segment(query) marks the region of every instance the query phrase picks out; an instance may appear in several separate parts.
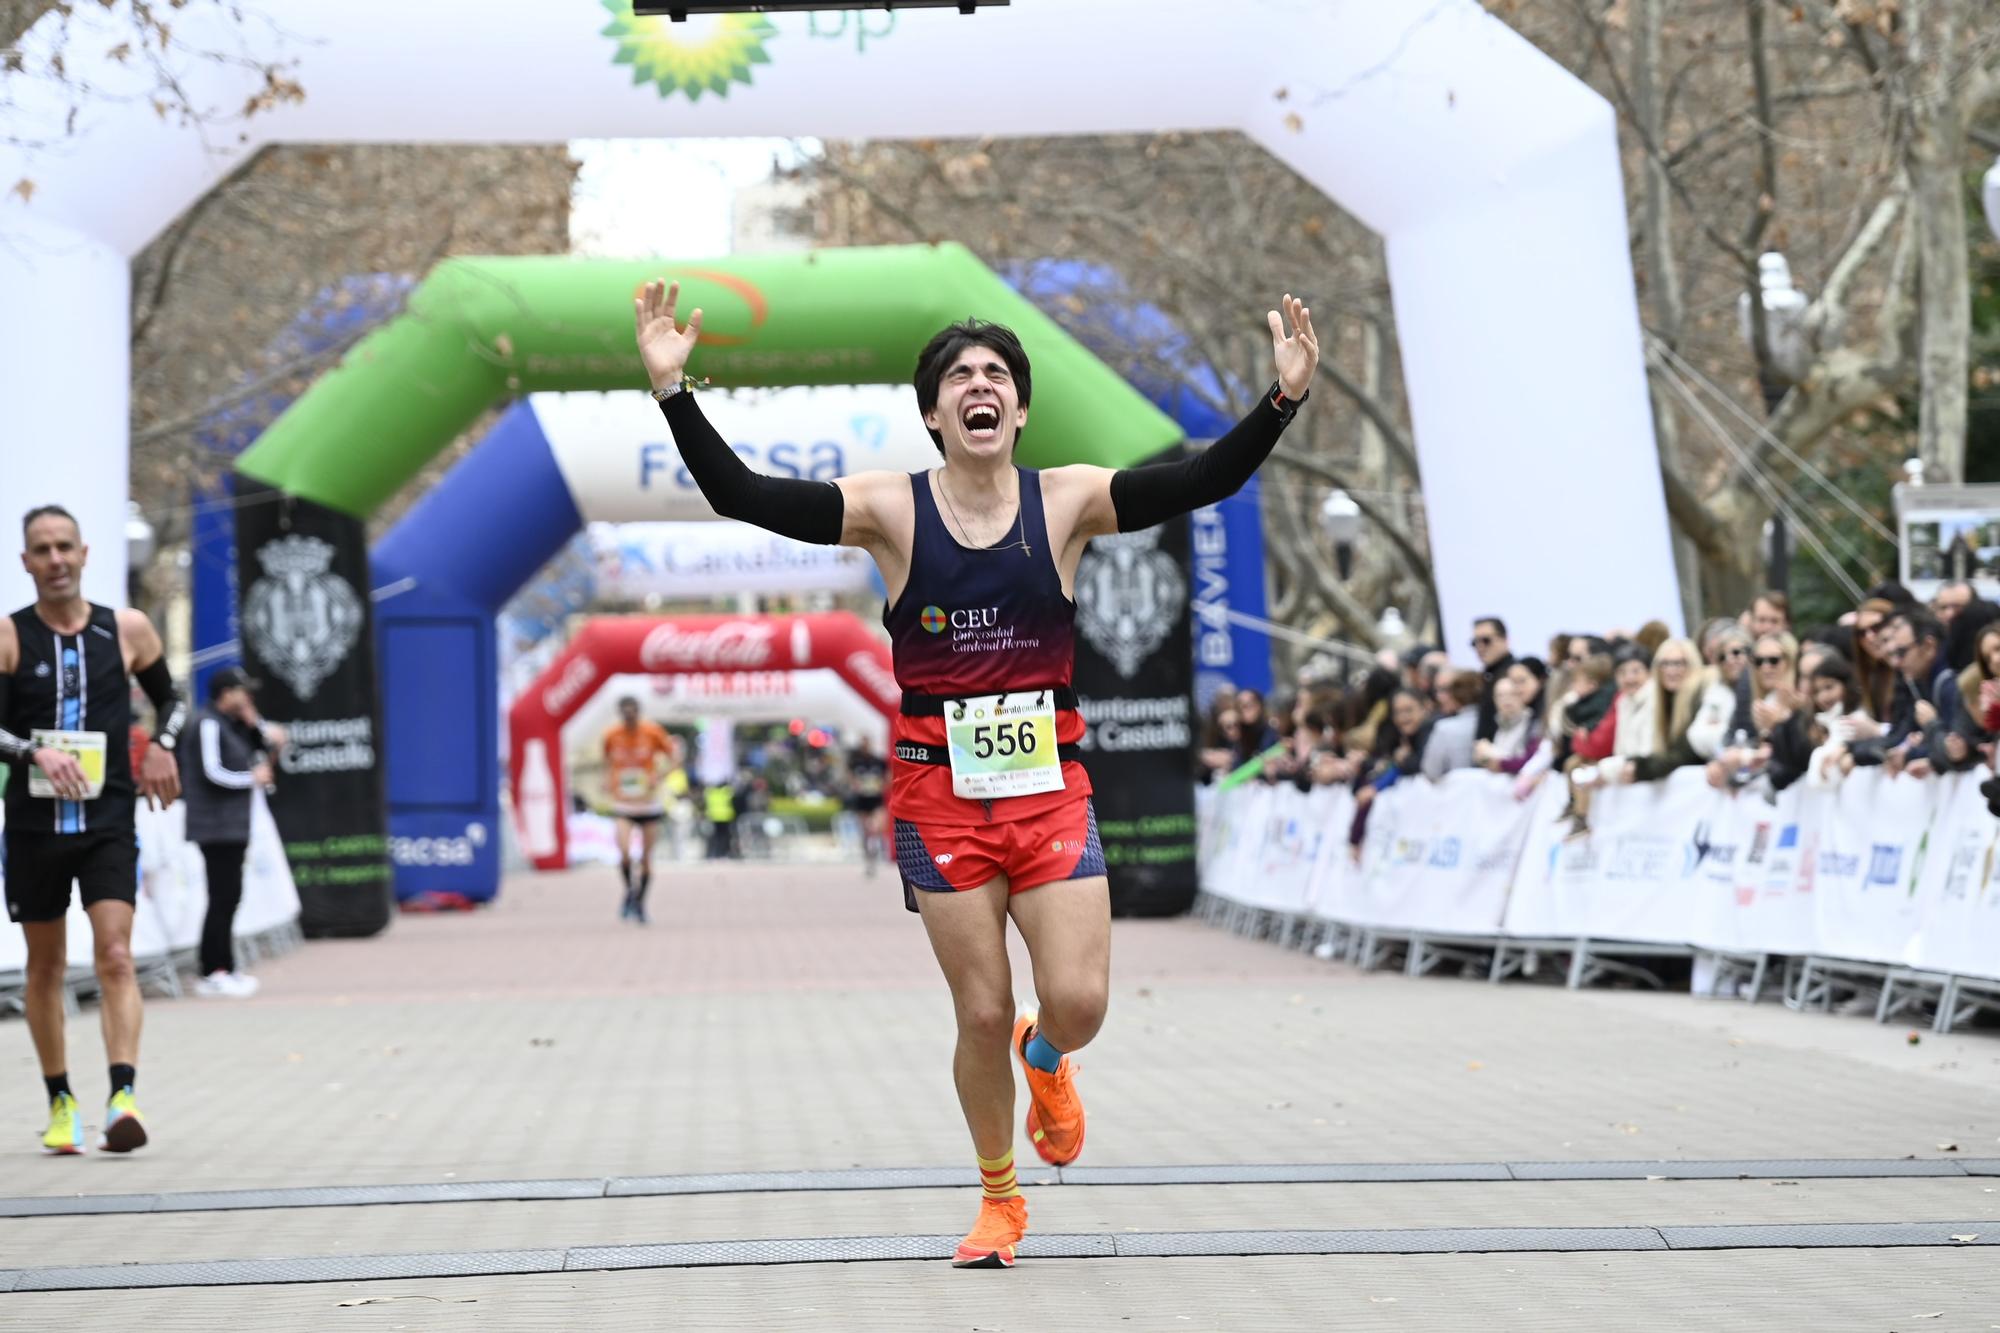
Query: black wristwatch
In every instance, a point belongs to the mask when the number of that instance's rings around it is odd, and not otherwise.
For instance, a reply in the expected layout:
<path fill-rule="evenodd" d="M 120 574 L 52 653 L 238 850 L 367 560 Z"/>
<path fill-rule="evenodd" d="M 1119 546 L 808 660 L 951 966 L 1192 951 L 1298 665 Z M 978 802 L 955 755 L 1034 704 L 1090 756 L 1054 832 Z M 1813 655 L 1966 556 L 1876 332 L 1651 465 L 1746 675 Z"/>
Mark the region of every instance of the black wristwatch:
<path fill-rule="evenodd" d="M 1269 392 L 1268 400 L 1284 421 L 1289 422 L 1296 414 L 1299 407 L 1310 398 L 1310 388 L 1297 399 L 1290 399 L 1284 392 L 1280 381 L 1274 381 Z"/>

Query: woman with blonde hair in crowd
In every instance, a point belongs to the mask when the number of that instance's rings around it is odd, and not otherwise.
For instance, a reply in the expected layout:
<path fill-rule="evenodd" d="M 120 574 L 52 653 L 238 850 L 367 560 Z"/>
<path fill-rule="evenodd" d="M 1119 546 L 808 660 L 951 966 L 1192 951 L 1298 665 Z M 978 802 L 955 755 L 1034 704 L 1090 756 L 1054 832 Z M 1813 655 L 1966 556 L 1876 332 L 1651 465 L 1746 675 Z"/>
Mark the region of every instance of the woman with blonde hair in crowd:
<path fill-rule="evenodd" d="M 1648 686 L 1653 736 L 1651 753 L 1620 762 L 1617 756 L 1599 767 L 1611 767 L 1605 778 L 1625 783 L 1661 780 L 1679 768 L 1704 764 L 1719 752 L 1736 702 L 1733 689 L 1720 678 L 1720 674 L 1702 666 L 1695 643 L 1682 638 L 1666 640 L 1655 654 L 1652 679 Z"/>
<path fill-rule="evenodd" d="M 1808 702 L 1798 688 L 1798 643 L 1789 632 L 1778 632 L 1758 636 L 1750 646 L 1749 667 L 1738 690 L 1739 708 L 1731 723 L 1730 746 L 1708 764 L 1710 785 L 1721 788 L 1745 774 L 1761 770 L 1771 758 L 1774 733 Z M 1745 696 L 1749 701 L 1747 715 L 1740 702 Z"/>

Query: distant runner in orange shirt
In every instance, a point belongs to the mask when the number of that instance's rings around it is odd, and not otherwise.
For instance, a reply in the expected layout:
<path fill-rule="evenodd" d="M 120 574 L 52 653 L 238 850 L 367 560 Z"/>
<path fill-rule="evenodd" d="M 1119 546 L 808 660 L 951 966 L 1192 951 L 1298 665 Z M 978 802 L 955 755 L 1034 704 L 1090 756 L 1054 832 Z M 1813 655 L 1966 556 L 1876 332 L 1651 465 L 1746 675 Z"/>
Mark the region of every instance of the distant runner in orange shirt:
<path fill-rule="evenodd" d="M 618 702 L 620 722 L 607 730 L 603 738 L 607 801 L 614 818 L 621 873 L 626 890 L 620 918 L 646 925 L 645 898 L 650 886 L 652 854 L 665 813 L 660 791 L 677 752 L 673 738 L 655 722 L 641 720 L 638 699 L 628 696 Z M 635 833 L 641 846 L 635 869 L 631 851 Z"/>

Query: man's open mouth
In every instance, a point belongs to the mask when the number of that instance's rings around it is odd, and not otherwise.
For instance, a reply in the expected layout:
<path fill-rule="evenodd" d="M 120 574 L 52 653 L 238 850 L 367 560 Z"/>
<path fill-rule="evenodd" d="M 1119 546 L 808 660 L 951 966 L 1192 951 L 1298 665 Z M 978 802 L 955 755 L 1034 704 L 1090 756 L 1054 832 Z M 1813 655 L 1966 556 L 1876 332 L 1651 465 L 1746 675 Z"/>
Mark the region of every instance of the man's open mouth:
<path fill-rule="evenodd" d="M 1001 414 L 998 406 L 988 403 L 976 403 L 965 408 L 961 419 L 968 436 L 974 439 L 991 439 L 997 436 L 1001 423 Z"/>

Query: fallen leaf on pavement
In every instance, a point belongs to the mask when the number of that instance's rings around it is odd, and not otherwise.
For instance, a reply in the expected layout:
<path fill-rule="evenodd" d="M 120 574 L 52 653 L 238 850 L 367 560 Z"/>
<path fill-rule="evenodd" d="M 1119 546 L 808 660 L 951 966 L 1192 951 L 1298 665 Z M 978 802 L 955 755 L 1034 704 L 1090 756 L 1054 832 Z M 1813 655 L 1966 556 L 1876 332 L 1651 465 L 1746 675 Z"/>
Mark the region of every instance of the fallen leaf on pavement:
<path fill-rule="evenodd" d="M 1953 1242 L 1970 1243 L 1978 1240 L 1978 1233 L 1970 1234 L 1954 1234 L 1950 1238 Z"/>
<path fill-rule="evenodd" d="M 1944 1152 L 1955 1152 L 1959 1151 L 1959 1146 L 1955 1143 L 1941 1143 L 1937 1145 L 1937 1151 Z"/>

